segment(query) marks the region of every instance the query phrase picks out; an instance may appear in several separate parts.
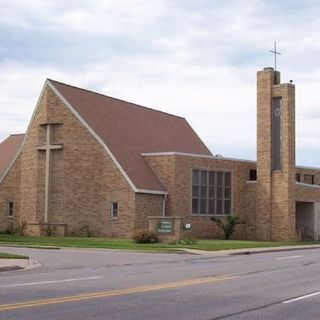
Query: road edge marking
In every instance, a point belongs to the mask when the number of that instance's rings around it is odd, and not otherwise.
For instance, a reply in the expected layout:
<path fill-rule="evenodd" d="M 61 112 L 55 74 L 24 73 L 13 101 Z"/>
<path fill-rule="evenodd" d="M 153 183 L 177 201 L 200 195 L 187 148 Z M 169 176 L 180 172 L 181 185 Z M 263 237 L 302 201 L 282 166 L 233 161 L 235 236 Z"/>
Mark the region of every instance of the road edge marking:
<path fill-rule="evenodd" d="M 319 292 L 315 292 L 310 294 L 303 295 L 298 297 L 283 301 L 283 302 L 281 303 L 286 304 L 302 300 L 315 296 L 320 295 L 320 291 L 317 291 Z"/>

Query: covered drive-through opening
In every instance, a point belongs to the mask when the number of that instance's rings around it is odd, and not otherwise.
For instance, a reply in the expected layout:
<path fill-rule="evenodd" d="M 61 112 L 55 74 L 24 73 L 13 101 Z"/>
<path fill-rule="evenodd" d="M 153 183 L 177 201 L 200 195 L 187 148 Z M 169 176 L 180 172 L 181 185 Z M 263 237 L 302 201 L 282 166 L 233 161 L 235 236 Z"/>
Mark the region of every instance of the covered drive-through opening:
<path fill-rule="evenodd" d="M 296 202 L 296 228 L 299 238 L 303 240 L 318 240 L 320 232 L 320 203 L 308 202 Z"/>

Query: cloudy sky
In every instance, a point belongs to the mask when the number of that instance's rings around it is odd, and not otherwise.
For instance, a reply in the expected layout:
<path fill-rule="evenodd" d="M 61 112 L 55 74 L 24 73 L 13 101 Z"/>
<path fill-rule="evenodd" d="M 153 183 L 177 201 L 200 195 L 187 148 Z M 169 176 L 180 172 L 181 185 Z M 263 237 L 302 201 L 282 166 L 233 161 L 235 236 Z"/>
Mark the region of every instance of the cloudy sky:
<path fill-rule="evenodd" d="M 273 41 L 277 41 L 279 51 L 283 53 L 278 60 L 278 68 L 282 73 L 282 81 L 287 82 L 292 79 L 296 85 L 296 99 L 297 164 L 320 167 L 320 0 L 102 0 L 0 0 L 0 141 L 9 134 L 24 132 L 27 126 L 44 82 L 47 77 L 185 117 L 213 153 L 235 158 L 256 159 L 256 71 L 266 66 L 273 66 L 273 55 L 268 52 L 273 46 Z"/>

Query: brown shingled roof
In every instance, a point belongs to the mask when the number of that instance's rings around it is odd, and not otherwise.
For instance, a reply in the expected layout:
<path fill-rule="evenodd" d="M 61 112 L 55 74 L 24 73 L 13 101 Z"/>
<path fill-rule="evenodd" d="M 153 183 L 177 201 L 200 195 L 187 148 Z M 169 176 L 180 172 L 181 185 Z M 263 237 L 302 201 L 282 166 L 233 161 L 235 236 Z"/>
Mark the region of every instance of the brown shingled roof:
<path fill-rule="evenodd" d="M 12 134 L 2 142 L 0 144 L 0 179 L 5 172 L 6 170 L 13 160 L 19 149 L 22 143 L 24 138 L 24 134 Z"/>
<path fill-rule="evenodd" d="M 102 140 L 108 147 L 137 189 L 164 191 L 164 187 L 142 157 L 141 153 L 160 152 L 180 152 L 207 155 L 212 155 L 211 153 L 184 118 L 179 117 L 100 94 L 68 85 L 56 81 L 48 80 L 67 101 Z"/>

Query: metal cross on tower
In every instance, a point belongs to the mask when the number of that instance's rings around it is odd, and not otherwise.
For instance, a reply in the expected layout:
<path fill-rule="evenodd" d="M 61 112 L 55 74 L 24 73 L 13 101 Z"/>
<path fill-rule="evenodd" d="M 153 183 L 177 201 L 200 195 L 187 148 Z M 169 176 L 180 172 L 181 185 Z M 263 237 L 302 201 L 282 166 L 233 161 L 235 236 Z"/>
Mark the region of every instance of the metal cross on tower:
<path fill-rule="evenodd" d="M 274 54 L 274 68 L 276 72 L 277 69 L 277 55 L 281 55 L 281 53 L 279 52 L 277 52 L 276 42 L 274 42 L 274 50 L 270 50 L 270 52 Z"/>

